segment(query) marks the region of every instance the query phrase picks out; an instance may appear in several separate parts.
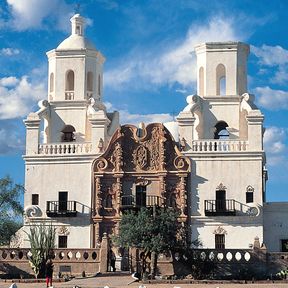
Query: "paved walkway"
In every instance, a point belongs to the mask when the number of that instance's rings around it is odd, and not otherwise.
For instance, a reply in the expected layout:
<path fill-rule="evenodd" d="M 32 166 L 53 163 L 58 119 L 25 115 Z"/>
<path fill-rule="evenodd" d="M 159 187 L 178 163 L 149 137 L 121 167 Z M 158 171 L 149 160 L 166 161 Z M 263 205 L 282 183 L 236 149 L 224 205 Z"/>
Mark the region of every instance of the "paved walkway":
<path fill-rule="evenodd" d="M 78 279 L 74 279 L 68 282 L 60 283 L 54 283 L 53 288 L 71 288 L 77 286 L 84 288 L 102 288 L 106 286 L 110 288 L 138 288 L 141 284 L 147 288 L 198 288 L 273 288 L 288 288 L 288 283 L 284 283 L 246 284 L 218 284 L 220 283 L 211 284 L 149 284 L 133 283 L 129 285 L 127 284 L 133 280 L 130 275 L 101 275 L 96 277 L 90 278 Z M 47 284 L 43 283 L 16 283 L 17 288 L 45 288 Z M 9 288 L 12 282 L 3 282 L 3 280 L 0 280 L 0 288 Z"/>

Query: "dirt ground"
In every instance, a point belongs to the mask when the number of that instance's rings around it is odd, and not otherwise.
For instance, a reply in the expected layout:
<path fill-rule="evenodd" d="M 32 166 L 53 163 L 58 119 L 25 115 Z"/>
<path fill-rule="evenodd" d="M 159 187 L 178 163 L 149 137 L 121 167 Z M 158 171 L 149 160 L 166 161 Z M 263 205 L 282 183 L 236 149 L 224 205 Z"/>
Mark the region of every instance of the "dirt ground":
<path fill-rule="evenodd" d="M 88 288 L 102 288 L 106 286 L 110 288 L 145 288 L 157 288 L 155 287 L 164 288 L 227 288 L 273 288 L 288 288 L 288 283 L 256 283 L 242 284 L 224 283 L 196 284 L 184 284 L 180 283 L 168 284 L 167 283 L 161 284 L 144 284 L 136 282 L 132 283 L 128 285 L 133 279 L 130 275 L 103 275 L 91 278 L 74 279 L 68 282 L 56 283 L 52 284 L 54 288 L 71 288 L 75 287 Z M 16 281 L 17 288 L 45 288 L 47 283 L 17 283 Z M 11 279 L 8 283 L 0 279 L 0 288 L 9 288 L 11 284 Z"/>

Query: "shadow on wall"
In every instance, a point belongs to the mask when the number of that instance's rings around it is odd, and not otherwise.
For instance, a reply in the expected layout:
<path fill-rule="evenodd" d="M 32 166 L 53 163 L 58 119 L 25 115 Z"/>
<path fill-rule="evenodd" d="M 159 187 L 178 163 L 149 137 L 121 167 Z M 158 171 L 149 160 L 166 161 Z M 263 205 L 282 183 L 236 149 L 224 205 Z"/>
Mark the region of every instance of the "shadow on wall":
<path fill-rule="evenodd" d="M 202 214 L 199 212 L 200 206 L 200 200 L 199 189 L 198 189 L 200 184 L 203 184 L 209 180 L 205 178 L 197 175 L 196 174 L 196 163 L 193 159 L 191 162 L 191 196 L 189 200 L 188 198 L 188 204 L 190 201 L 191 205 L 190 207 L 192 213 L 190 214 L 193 216 L 199 216 Z"/>
<path fill-rule="evenodd" d="M 35 276 L 13 265 L 11 265 L 7 263 L 0 263 L 0 278 L 3 279 L 14 279 L 31 278 L 35 278 Z M 31 271 L 32 273 L 32 268 Z"/>

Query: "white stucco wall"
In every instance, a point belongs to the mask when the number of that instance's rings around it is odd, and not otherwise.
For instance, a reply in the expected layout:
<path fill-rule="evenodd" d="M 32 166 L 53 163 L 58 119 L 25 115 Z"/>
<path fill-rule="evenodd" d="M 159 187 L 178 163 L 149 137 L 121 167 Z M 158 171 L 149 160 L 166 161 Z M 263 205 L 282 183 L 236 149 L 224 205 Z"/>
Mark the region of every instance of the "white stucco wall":
<path fill-rule="evenodd" d="M 69 232 L 68 239 L 68 248 L 85 248 L 90 247 L 90 233 L 91 211 L 91 171 L 92 159 L 81 159 L 81 156 L 67 158 L 54 156 L 53 159 L 43 158 L 39 157 L 38 160 L 26 161 L 25 186 L 24 208 L 32 205 L 32 194 L 39 194 L 39 207 L 42 213 L 42 217 L 33 219 L 42 222 L 51 223 L 57 226 L 66 226 Z M 46 206 L 47 201 L 58 201 L 58 195 L 59 191 L 68 191 L 68 201 L 76 201 L 77 217 L 57 217 L 49 218 L 46 214 Z M 56 244 L 58 241 L 58 237 L 56 237 Z"/>
<path fill-rule="evenodd" d="M 288 202 L 270 202 L 264 204 L 264 242 L 268 250 L 272 252 L 281 252 L 281 240 L 288 239 Z"/>
<path fill-rule="evenodd" d="M 260 219 L 260 223 L 257 224 L 257 220 L 253 219 L 252 221 L 246 217 L 243 218 L 237 217 L 235 219 L 231 219 L 231 217 L 223 217 L 219 216 L 213 221 L 206 219 L 199 220 L 193 219 L 192 222 L 192 240 L 198 239 L 202 244 L 204 248 L 215 249 L 215 231 L 219 227 L 225 229 L 225 249 L 246 249 L 251 248 L 251 245 L 253 245 L 255 237 L 259 237 L 260 244 L 263 242 L 263 227 Z"/>
<path fill-rule="evenodd" d="M 226 153 L 212 155 L 191 154 L 191 178 L 188 187 L 189 191 L 188 195 L 192 222 L 192 239 L 198 238 L 202 241 L 205 248 L 215 248 L 215 237 L 213 233 L 218 226 L 222 227 L 227 231 L 225 248 L 249 248 L 249 244 L 253 244 L 255 236 L 259 237 L 261 244 L 263 241 L 262 186 L 262 158 L 261 154 L 257 155 L 232 154 Z M 221 182 L 226 188 L 226 199 L 231 199 L 235 200 L 236 216 L 205 216 L 205 211 L 204 200 L 216 200 L 216 190 Z M 254 202 L 246 205 L 246 192 L 249 185 L 254 188 Z M 246 214 L 250 206 L 258 208 L 258 215 L 251 217 Z"/>

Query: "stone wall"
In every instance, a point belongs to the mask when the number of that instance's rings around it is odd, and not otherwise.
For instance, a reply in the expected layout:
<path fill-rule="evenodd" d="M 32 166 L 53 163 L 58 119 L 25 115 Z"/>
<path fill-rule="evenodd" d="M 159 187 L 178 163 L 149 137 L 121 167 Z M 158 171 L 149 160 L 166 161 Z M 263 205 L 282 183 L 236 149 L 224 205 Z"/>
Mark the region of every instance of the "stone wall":
<path fill-rule="evenodd" d="M 68 274 L 76 276 L 81 275 L 84 270 L 86 275 L 94 275 L 98 272 L 102 273 L 107 271 L 107 259 L 108 247 L 107 238 L 103 237 L 101 244 L 98 248 L 90 249 L 54 249 L 53 263 L 54 265 L 54 277 L 58 276 L 60 271 L 62 275 Z M 0 248 L 0 276 L 9 275 L 9 277 L 33 277 L 33 272 L 29 262 L 31 255 L 32 255 L 30 249 L 12 248 Z"/>

